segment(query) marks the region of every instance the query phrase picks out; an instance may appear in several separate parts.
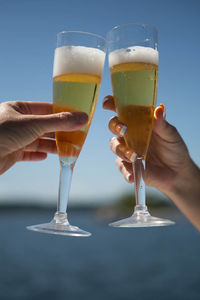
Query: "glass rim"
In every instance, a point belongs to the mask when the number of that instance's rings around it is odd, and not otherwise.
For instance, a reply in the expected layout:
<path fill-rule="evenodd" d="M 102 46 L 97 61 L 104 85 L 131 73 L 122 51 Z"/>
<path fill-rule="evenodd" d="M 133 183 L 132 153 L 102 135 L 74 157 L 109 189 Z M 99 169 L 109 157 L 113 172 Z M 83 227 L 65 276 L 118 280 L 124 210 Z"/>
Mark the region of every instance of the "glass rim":
<path fill-rule="evenodd" d="M 58 38 L 58 36 L 64 34 L 68 33 L 72 33 L 83 34 L 92 36 L 100 39 L 105 41 L 106 44 L 107 42 L 106 38 L 105 38 L 100 35 L 88 32 L 81 31 L 69 30 L 64 30 L 56 34 L 56 38 Z"/>
<path fill-rule="evenodd" d="M 158 34 L 158 30 L 157 29 L 154 25 L 142 23 L 129 23 L 125 24 L 117 25 L 109 30 L 106 35 L 106 39 L 109 44 L 109 42 L 108 35 L 112 32 L 113 32 L 118 29 L 121 28 L 131 26 L 129 27 L 134 26 L 148 27 L 151 28 L 155 31 L 156 35 Z M 142 42 L 146 40 L 141 40 L 143 41 L 139 41 Z"/>

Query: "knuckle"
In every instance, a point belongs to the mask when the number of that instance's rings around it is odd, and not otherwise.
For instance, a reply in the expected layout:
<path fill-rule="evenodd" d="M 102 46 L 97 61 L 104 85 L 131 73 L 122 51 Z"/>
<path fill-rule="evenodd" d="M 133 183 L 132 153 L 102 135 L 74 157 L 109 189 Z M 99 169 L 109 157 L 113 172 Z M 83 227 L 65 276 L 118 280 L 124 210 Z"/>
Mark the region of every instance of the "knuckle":
<path fill-rule="evenodd" d="M 173 138 L 179 137 L 179 133 L 176 127 L 168 123 L 168 132 L 170 136 L 175 137 Z"/>
<path fill-rule="evenodd" d="M 16 111 L 23 114 L 27 114 L 30 113 L 29 108 L 28 110 L 28 106 L 26 102 L 18 101 L 20 100 L 14 100 L 16 101 L 12 101 L 10 106 L 14 108 L 15 110 Z"/>
<path fill-rule="evenodd" d="M 20 106 L 21 102 L 17 100 L 13 101 L 12 100 L 12 105 L 16 106 Z"/>
<path fill-rule="evenodd" d="M 67 117 L 67 120 L 70 116 L 69 112 L 67 115 L 65 112 L 61 112 L 60 114 L 59 112 L 59 118 L 61 121 L 66 120 Z"/>

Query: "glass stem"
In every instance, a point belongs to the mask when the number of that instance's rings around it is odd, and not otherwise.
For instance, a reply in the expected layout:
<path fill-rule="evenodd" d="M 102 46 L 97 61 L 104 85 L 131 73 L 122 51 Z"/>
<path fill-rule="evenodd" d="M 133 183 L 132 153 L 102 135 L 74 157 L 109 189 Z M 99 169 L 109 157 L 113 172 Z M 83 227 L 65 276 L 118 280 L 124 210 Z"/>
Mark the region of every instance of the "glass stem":
<path fill-rule="evenodd" d="M 135 160 L 133 163 L 133 170 L 135 185 L 134 184 L 135 194 L 136 205 L 135 208 L 134 213 L 144 212 L 147 211 L 146 202 L 145 184 L 144 179 L 145 161 L 143 158 L 138 158 L 137 156 Z"/>
<path fill-rule="evenodd" d="M 70 189 L 72 176 L 72 165 L 64 165 L 61 161 L 60 163 L 60 172 L 59 187 L 58 202 L 57 209 L 57 213 L 64 213 L 66 214 L 69 196 Z"/>

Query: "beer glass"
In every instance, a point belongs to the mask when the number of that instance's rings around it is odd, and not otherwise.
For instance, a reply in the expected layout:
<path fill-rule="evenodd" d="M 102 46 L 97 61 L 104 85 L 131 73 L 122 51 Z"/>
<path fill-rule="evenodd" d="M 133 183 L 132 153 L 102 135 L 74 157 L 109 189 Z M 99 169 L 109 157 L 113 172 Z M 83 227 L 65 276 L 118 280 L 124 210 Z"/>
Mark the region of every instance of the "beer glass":
<path fill-rule="evenodd" d="M 157 92 L 158 68 L 157 29 L 150 25 L 140 24 L 128 24 L 115 27 L 107 34 L 109 58 L 109 65 L 115 104 L 120 121 L 127 125 L 128 129 L 125 135 L 125 141 L 128 147 L 132 148 L 135 153 L 132 160 L 135 185 L 135 191 L 136 205 L 132 216 L 130 217 L 110 224 L 111 226 L 120 227 L 138 227 L 161 226 L 173 224 L 170 220 L 153 217 L 148 212 L 145 199 L 145 185 L 144 180 L 145 160 L 152 132 Z"/>
<path fill-rule="evenodd" d="M 105 39 L 97 35 L 89 33 L 72 31 L 65 31 L 57 34 L 57 46 L 55 50 L 53 73 L 53 101 L 54 113 L 63 112 L 84 112 L 88 114 L 89 119 L 88 123 L 79 130 L 68 132 L 57 132 L 55 133 L 60 165 L 60 173 L 59 190 L 57 210 L 52 221 L 49 223 L 31 226 L 27 229 L 48 233 L 75 236 L 90 236 L 91 234 L 75 226 L 70 225 L 66 213 L 73 169 L 76 161 L 79 155 L 87 135 L 93 116 L 99 92 L 105 57 L 106 45 Z"/>

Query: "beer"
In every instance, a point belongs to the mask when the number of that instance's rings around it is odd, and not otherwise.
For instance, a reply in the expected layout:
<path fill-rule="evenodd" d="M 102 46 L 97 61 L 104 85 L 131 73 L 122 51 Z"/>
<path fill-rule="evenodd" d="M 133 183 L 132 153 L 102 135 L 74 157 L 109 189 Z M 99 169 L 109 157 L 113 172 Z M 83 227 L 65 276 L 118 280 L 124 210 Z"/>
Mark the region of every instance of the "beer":
<path fill-rule="evenodd" d="M 126 142 L 128 146 L 132 149 L 140 156 L 144 156 L 147 151 L 150 140 L 153 123 L 154 110 L 154 106 L 131 105 L 126 105 L 128 106 L 121 106 L 119 109 L 119 116 L 120 120 L 128 126 L 128 130 L 126 138 Z"/>
<path fill-rule="evenodd" d="M 63 112 L 74 112 L 78 111 L 87 113 L 89 117 L 88 123 L 79 130 L 70 132 L 56 132 L 56 140 L 59 157 L 65 164 L 70 164 L 75 162 L 81 150 L 87 135 L 94 113 L 99 92 L 104 59 L 104 55 L 103 51 L 97 49 L 78 46 L 64 46 L 56 49 L 54 64 L 53 89 L 53 93 L 54 113 Z"/>
<path fill-rule="evenodd" d="M 119 119 L 129 127 L 125 139 L 127 145 L 135 151 L 139 156 L 144 157 L 147 151 L 152 131 L 153 125 L 154 108 L 156 103 L 157 89 L 158 65 L 158 52 L 152 48 L 138 46 L 134 47 L 131 47 L 127 49 L 121 49 L 110 53 L 109 61 L 114 97 Z"/>

